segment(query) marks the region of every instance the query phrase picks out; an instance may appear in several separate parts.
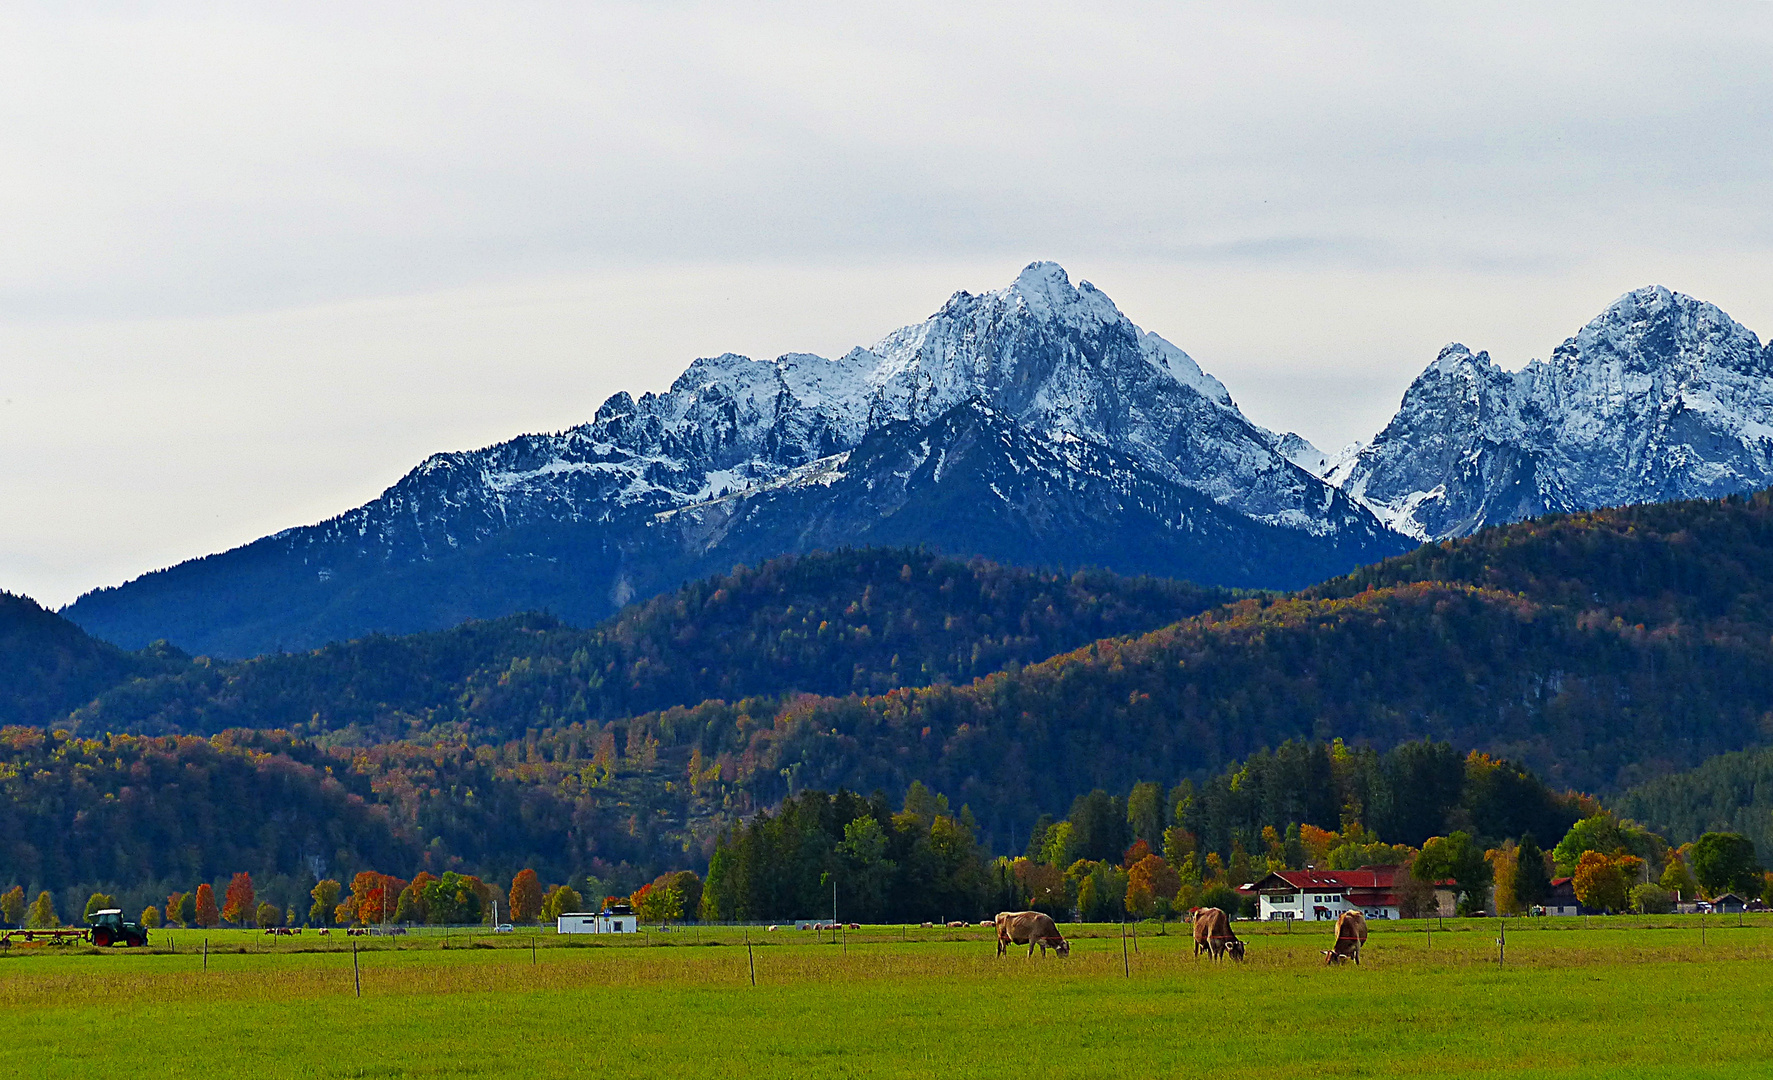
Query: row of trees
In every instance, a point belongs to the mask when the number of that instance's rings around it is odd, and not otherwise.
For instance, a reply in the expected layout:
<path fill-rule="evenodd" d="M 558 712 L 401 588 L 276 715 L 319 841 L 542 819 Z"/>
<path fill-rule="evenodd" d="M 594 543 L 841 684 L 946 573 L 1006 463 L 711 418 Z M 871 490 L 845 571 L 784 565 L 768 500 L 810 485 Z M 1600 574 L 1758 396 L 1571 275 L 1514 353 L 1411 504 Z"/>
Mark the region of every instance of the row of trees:
<path fill-rule="evenodd" d="M 497 911 L 498 890 L 476 876 L 447 872 L 440 876 L 421 870 L 411 881 L 369 870 L 353 876 L 348 890 L 336 879 L 324 879 L 314 885 L 306 913 L 258 900 L 250 872 L 235 873 L 218 908 L 212 886 L 205 882 L 192 891 L 168 894 L 164 907 L 149 905 L 141 914 L 142 925 L 149 927 L 215 928 L 228 925 L 267 928 L 289 925 L 372 925 L 377 923 L 459 925 L 490 921 L 496 913 L 521 925 L 584 909 L 582 894 L 569 883 L 544 887 L 536 871 L 526 868 L 516 875 L 505 898 L 509 906 Z M 695 916 L 701 903 L 702 879 L 692 871 L 675 871 L 660 875 L 628 896 L 604 895 L 605 906 L 627 899 L 644 922 L 662 922 Z M 27 909 L 24 887 L 16 885 L 0 895 L 0 924 L 50 929 L 62 925 L 52 894 L 44 890 Z M 94 892 L 83 914 L 118 906 L 115 897 Z M 593 877 L 586 882 L 594 889 L 603 883 Z"/>

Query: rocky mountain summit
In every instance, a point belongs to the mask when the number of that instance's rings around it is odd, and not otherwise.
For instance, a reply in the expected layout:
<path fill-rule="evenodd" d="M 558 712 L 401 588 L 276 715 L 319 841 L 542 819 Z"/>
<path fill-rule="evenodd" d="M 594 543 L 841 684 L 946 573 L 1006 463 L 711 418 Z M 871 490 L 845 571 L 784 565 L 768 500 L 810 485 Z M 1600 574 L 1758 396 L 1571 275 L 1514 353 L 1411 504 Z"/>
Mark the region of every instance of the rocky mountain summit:
<path fill-rule="evenodd" d="M 1103 293 L 1051 263 L 1032 263 L 1009 287 L 980 295 L 958 292 L 932 317 L 836 359 L 794 353 L 766 362 L 730 354 L 695 361 L 664 394 L 612 395 L 584 426 L 428 459 L 373 501 L 341 516 L 81 597 L 66 614 L 95 634 L 125 644 L 165 638 L 197 651 L 236 656 L 374 632 L 416 630 L 537 607 L 580 621 L 736 562 L 847 544 L 924 543 L 953 554 L 983 554 L 1009 562 L 1102 566 L 1228 585 L 1296 587 L 1407 547 L 1368 508 L 1292 460 L 1287 440 L 1248 421 L 1222 385 L 1176 346 L 1135 326 Z"/>
<path fill-rule="evenodd" d="M 1773 348 L 1711 304 L 1657 286 L 1628 292 L 1544 360 L 1535 360 L 1515 374 L 1502 370 L 1484 353 L 1449 344 L 1408 389 L 1398 413 L 1375 439 L 1349 459 L 1324 461 L 1323 475 L 1402 533 L 1418 539 L 1442 539 L 1542 514 L 1739 493 L 1773 485 Z"/>

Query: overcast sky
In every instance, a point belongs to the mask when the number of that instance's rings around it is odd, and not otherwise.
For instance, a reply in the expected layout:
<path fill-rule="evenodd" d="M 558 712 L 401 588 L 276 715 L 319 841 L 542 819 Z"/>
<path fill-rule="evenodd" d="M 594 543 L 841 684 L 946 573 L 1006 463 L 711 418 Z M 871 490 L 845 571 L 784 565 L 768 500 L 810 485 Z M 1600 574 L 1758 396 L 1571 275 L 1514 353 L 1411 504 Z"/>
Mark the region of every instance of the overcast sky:
<path fill-rule="evenodd" d="M 87 589 L 332 515 L 372 498 L 427 454 L 582 423 L 611 391 L 662 389 L 699 354 L 839 353 L 933 312 L 953 290 L 999 287 L 1033 258 L 1057 259 L 1221 378 L 1252 420 L 1333 448 L 1382 427 L 1412 377 L 1453 339 L 1515 367 L 1548 352 L 1624 290 L 1655 282 L 1714 301 L 1764 337 L 1773 331 L 1773 3 L 1433 5 L 937 4 L 410 4 L 4 4 L 0 28 L 0 587 L 61 605 Z"/>

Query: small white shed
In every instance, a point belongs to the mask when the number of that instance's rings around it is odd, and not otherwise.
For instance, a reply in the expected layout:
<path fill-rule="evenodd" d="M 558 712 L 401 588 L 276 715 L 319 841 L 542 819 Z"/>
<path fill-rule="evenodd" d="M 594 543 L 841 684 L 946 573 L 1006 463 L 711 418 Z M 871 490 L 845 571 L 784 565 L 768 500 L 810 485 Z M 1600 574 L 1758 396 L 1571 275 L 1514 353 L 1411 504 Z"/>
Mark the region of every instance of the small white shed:
<path fill-rule="evenodd" d="M 636 915 L 600 911 L 600 913 L 568 913 L 557 916 L 557 934 L 594 934 L 635 933 L 638 929 Z"/>

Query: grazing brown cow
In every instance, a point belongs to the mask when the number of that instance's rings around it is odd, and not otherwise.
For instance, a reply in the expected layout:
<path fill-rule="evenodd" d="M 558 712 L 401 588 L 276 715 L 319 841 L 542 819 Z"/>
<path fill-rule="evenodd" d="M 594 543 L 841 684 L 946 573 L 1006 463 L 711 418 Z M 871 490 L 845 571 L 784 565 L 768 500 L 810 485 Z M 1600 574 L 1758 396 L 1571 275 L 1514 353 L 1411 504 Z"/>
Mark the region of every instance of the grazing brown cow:
<path fill-rule="evenodd" d="M 1326 965 L 1352 958 L 1358 967 L 1360 960 L 1360 951 L 1367 938 L 1367 930 L 1365 916 L 1360 911 L 1346 911 L 1339 916 L 1336 925 L 1336 938 L 1332 950 L 1324 951 Z"/>
<path fill-rule="evenodd" d="M 1040 912 L 1000 912 L 995 919 L 998 943 L 997 956 L 1003 956 L 1011 944 L 1028 944 L 1030 958 L 1038 944 L 1043 956 L 1050 945 L 1061 959 L 1069 956 L 1069 944 L 1058 931 L 1052 917 Z"/>
<path fill-rule="evenodd" d="M 1228 952 L 1234 960 L 1242 961 L 1244 957 L 1244 943 L 1237 938 L 1224 911 L 1217 908 L 1196 908 L 1191 913 L 1192 917 L 1196 958 L 1204 950 L 1208 952 L 1210 959 L 1222 959 Z"/>

